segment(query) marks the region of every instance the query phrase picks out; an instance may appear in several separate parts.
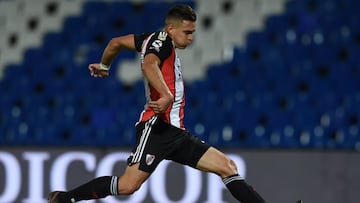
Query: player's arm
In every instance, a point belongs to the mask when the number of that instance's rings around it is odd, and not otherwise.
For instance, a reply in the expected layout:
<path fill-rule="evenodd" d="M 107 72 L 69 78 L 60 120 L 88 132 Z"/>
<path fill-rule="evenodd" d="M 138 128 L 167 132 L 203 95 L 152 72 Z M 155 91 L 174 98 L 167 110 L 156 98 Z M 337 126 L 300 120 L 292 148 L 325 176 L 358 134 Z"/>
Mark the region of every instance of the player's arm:
<path fill-rule="evenodd" d="M 166 84 L 161 72 L 160 67 L 161 61 L 158 56 L 155 56 L 157 55 L 150 53 L 152 54 L 147 54 L 144 59 L 144 61 L 142 65 L 142 70 L 144 75 L 147 79 L 150 84 L 161 96 L 161 98 L 155 101 L 151 101 L 148 103 L 149 107 L 153 109 L 155 113 L 161 113 L 165 111 L 170 104 L 174 101 L 174 97 Z"/>
<path fill-rule="evenodd" d="M 107 45 L 103 53 L 100 63 L 90 64 L 89 66 L 90 74 L 95 77 L 104 77 L 108 76 L 111 63 L 121 50 L 136 50 L 135 40 L 135 36 L 134 34 L 130 34 L 128 35 L 122 36 L 111 39 L 109 43 Z"/>

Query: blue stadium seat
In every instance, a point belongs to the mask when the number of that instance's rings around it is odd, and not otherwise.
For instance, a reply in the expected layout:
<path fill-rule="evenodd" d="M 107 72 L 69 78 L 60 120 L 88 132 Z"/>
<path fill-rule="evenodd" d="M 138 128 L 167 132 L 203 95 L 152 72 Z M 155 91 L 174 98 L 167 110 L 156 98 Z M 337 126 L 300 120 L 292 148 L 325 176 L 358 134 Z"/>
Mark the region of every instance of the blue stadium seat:
<path fill-rule="evenodd" d="M 267 17 L 265 20 L 265 28 L 267 32 L 282 32 L 287 30 L 289 26 L 288 18 L 286 16 L 282 15 L 274 15 Z"/>
<path fill-rule="evenodd" d="M 228 62 L 210 65 L 205 78 L 194 82 L 187 87 L 187 101 L 185 123 L 189 130 L 211 144 L 223 147 L 326 149 L 354 149 L 360 140 L 358 133 L 360 114 L 360 95 L 359 35 L 360 29 L 358 8 L 359 0 L 293 0 L 286 2 L 284 13 L 266 17 L 264 29 L 248 33 L 244 47 L 234 47 L 234 58 Z M 141 33 L 162 28 L 164 15 L 154 15 L 170 8 L 175 2 L 155 2 L 142 3 L 124 2 L 84 2 L 82 15 L 65 18 L 62 32 L 47 33 L 43 39 L 43 47 L 25 50 L 23 63 L 10 65 L 5 70 L 5 76 L 0 82 L 0 144 L 35 144 L 64 145 L 69 143 L 76 145 L 126 146 L 134 142 L 134 124 L 138 119 L 140 107 L 145 103 L 142 80 L 130 86 L 120 82 L 113 73 L 106 81 L 90 77 L 86 65 L 100 60 L 105 44 L 113 37 L 132 32 Z M 135 59 L 135 52 L 123 52 L 113 63 L 114 67 L 123 59 Z M 194 2 L 190 2 L 191 6 L 196 6 Z"/>

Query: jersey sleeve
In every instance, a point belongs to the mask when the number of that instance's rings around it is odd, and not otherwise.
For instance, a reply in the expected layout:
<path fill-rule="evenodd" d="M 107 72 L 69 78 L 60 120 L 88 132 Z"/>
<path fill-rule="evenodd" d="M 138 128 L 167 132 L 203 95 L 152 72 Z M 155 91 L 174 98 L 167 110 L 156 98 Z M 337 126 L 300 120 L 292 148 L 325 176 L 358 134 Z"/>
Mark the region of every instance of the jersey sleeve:
<path fill-rule="evenodd" d="M 145 39 L 151 34 L 149 33 L 145 33 L 141 34 L 135 34 L 134 37 L 135 47 L 136 51 L 141 52 L 142 44 Z"/>
<path fill-rule="evenodd" d="M 146 55 L 151 53 L 156 55 L 161 61 L 162 62 L 171 55 L 173 47 L 172 41 L 170 37 L 164 32 L 156 32 L 149 40 L 145 53 L 145 55 Z"/>

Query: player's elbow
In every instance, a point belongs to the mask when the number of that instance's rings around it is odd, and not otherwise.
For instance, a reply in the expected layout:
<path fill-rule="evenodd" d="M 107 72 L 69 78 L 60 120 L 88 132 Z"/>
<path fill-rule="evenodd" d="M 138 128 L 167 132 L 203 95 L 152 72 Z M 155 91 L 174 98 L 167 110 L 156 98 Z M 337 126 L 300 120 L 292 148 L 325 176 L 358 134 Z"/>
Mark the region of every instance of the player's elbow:
<path fill-rule="evenodd" d="M 125 185 L 127 186 L 123 188 L 119 188 L 119 189 L 118 193 L 122 195 L 130 195 L 134 194 L 138 189 L 139 191 L 140 185 Z"/>
<path fill-rule="evenodd" d="M 109 43 L 109 47 L 114 50 L 117 51 L 124 49 L 131 50 L 135 50 L 134 37 L 133 33 L 128 35 L 121 36 L 119 37 L 115 37 L 111 39 Z"/>
<path fill-rule="evenodd" d="M 122 44 L 121 46 L 121 39 L 120 41 L 119 37 L 117 38 L 112 38 L 109 43 L 108 46 L 109 50 L 111 50 L 113 52 L 118 52 L 121 48 Z"/>

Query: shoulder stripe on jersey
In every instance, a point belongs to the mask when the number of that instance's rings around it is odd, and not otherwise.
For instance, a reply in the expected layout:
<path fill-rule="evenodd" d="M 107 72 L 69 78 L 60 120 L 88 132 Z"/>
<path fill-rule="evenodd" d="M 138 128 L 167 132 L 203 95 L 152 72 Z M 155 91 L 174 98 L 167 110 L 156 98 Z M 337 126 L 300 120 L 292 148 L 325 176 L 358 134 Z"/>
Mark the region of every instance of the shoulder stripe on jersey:
<path fill-rule="evenodd" d="M 142 48 L 141 53 L 141 59 L 142 57 L 141 61 L 142 63 L 144 59 L 144 55 L 146 51 L 148 44 L 150 40 L 154 35 L 156 33 L 152 33 L 145 41 Z"/>

